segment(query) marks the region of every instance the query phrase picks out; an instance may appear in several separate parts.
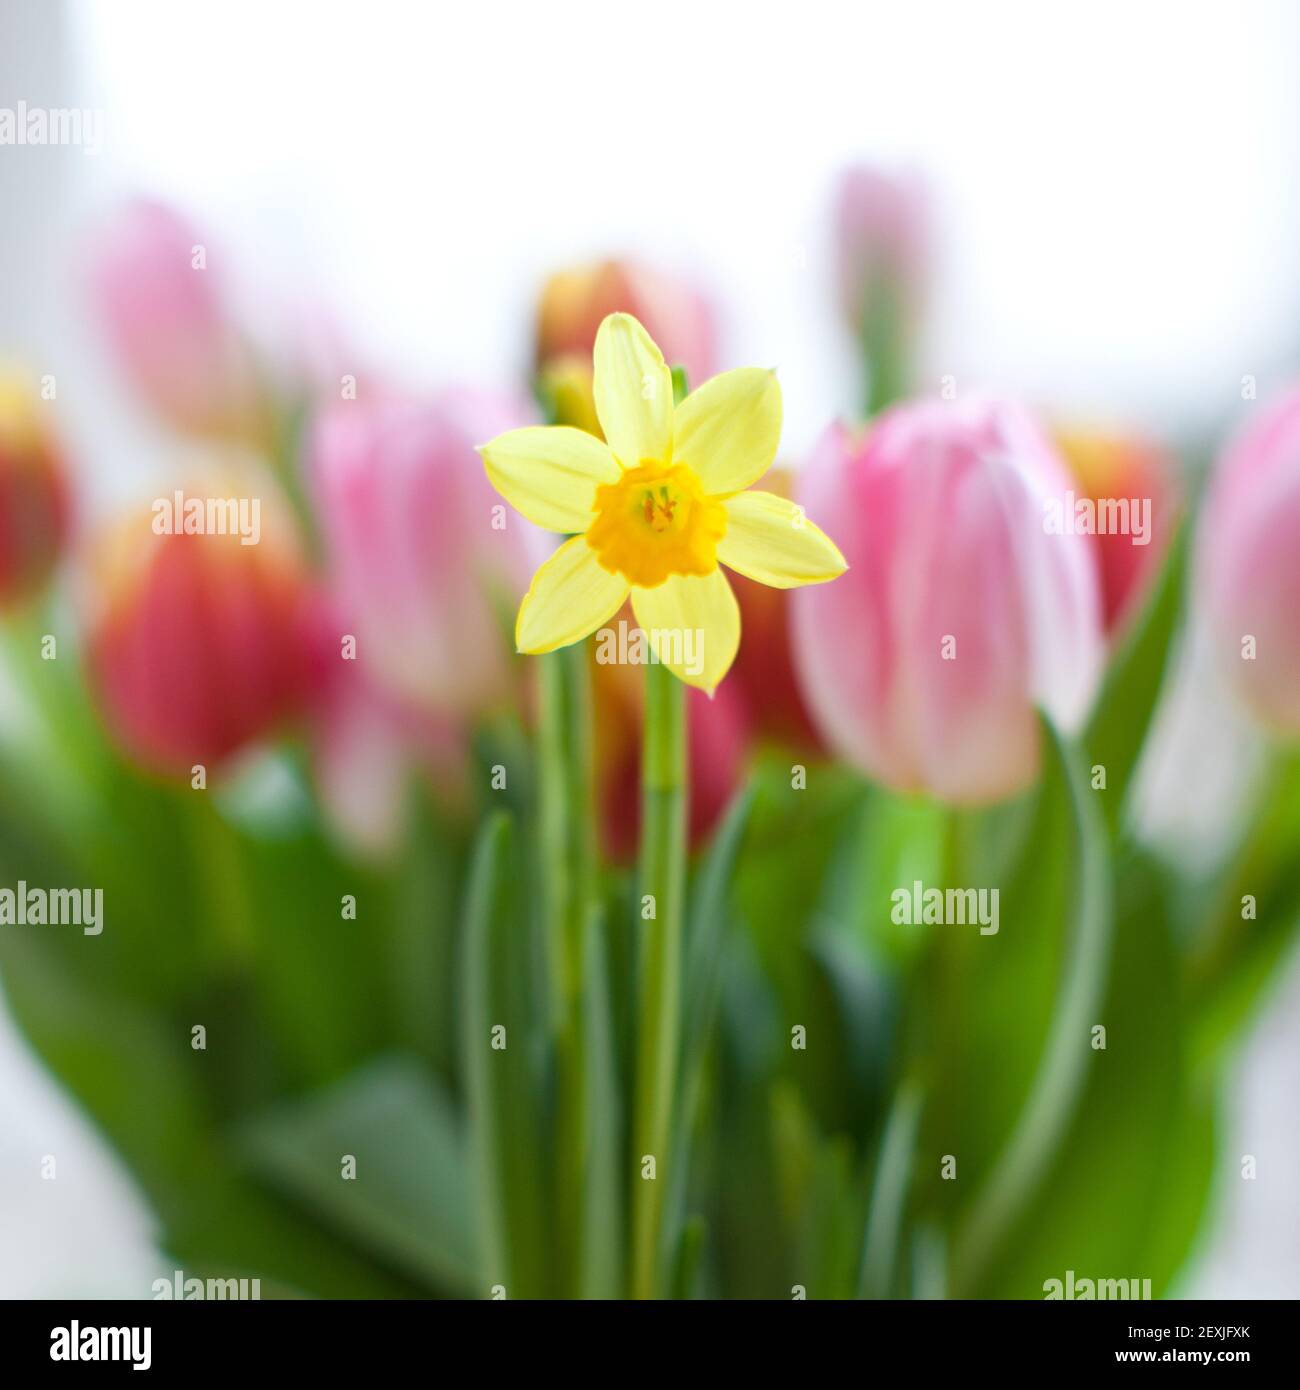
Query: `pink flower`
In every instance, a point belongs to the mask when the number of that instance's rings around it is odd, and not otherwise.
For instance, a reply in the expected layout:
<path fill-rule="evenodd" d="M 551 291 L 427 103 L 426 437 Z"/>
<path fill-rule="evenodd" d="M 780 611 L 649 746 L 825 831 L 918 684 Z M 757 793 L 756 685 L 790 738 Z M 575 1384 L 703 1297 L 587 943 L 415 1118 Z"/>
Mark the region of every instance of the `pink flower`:
<path fill-rule="evenodd" d="M 915 175 L 892 175 L 870 165 L 854 165 L 842 173 L 838 189 L 836 216 L 836 249 L 841 310 L 855 335 L 862 335 L 869 315 L 882 307 L 885 296 L 890 298 L 889 311 L 894 317 L 894 329 L 910 333 L 917 325 L 925 299 L 931 256 L 930 204 L 924 185 Z"/>
<path fill-rule="evenodd" d="M 485 476 L 473 443 L 524 422 L 523 406 L 512 399 L 481 392 L 455 391 L 427 403 L 394 397 L 340 401 L 329 406 L 315 427 L 310 463 L 339 615 L 375 682 L 417 709 L 437 713 L 475 713 L 510 695 L 516 675 L 511 637 L 514 607 L 537 558 L 537 533 L 502 505 Z"/>
<path fill-rule="evenodd" d="M 1198 581 L 1217 651 L 1230 678 L 1247 705 L 1267 726 L 1284 735 L 1300 735 L 1300 386 L 1295 386 L 1249 423 L 1220 458 L 1206 501 L 1198 542 Z"/>
<path fill-rule="evenodd" d="M 1008 796 L 1033 781 L 1039 765 L 1038 706 L 1066 729 L 1077 727 L 1087 710 L 1103 659 L 1095 559 L 1086 536 L 1050 532 L 1047 503 L 1068 490 L 1068 475 L 1047 441 L 1024 411 L 1008 403 L 977 397 L 955 402 L 918 402 L 887 411 L 863 439 L 837 424 L 824 435 L 801 481 L 800 497 L 810 514 L 832 518 L 849 570 L 837 583 L 793 593 L 797 666 L 814 720 L 832 749 L 895 790 L 923 791 L 952 803 L 978 803 Z"/>
<path fill-rule="evenodd" d="M 97 236 L 92 246 L 91 289 L 109 341 L 127 379 L 145 402 L 174 428 L 194 435 L 260 440 L 266 429 L 266 413 L 250 352 L 231 321 L 225 297 L 223 267 L 201 234 L 174 210 L 160 203 L 138 199 L 123 206 Z"/>
<path fill-rule="evenodd" d="M 316 673 L 312 593 L 304 565 L 291 533 L 275 520 L 263 519 L 259 542 L 245 546 L 237 534 L 156 534 L 148 511 L 129 516 L 100 540 L 95 566 L 95 603 L 87 641 L 90 679 L 107 723 L 120 744 L 142 765 L 165 775 L 187 776 L 195 764 L 211 769 L 305 711 Z"/>

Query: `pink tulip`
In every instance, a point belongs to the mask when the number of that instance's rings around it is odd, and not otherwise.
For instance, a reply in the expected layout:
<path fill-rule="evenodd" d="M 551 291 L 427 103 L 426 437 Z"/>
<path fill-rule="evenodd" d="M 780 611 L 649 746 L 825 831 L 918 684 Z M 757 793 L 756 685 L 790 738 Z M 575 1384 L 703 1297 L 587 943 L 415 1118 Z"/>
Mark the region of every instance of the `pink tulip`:
<path fill-rule="evenodd" d="M 103 537 L 96 554 L 94 602 L 87 647 L 91 682 L 107 723 L 120 744 L 142 765 L 163 775 L 188 776 L 196 763 L 209 770 L 304 711 L 316 678 L 313 592 L 293 535 L 280 521 L 263 519 L 258 543 L 245 545 L 237 535 L 156 533 L 150 511 L 129 516 Z"/>
<path fill-rule="evenodd" d="M 376 683 L 415 708 L 432 713 L 476 713 L 511 693 L 517 673 L 512 640 L 513 609 L 538 557 L 536 532 L 500 504 L 474 451 L 474 443 L 525 421 L 521 403 L 482 392 L 456 391 L 425 404 L 392 396 L 338 401 L 327 409 L 315 428 L 310 462 L 340 617 Z"/>
<path fill-rule="evenodd" d="M 370 679 L 364 660 L 339 660 L 337 619 L 322 622 L 322 671 L 313 705 L 314 762 L 322 812 L 338 838 L 354 852 L 370 858 L 385 858 L 400 845 L 407 823 L 411 774 L 422 772 L 433 791 L 448 808 L 457 809 L 464 794 L 467 770 L 467 741 L 453 720 L 416 712 L 397 701 Z"/>
<path fill-rule="evenodd" d="M 1034 780 L 1040 755 L 1036 708 L 1041 706 L 1063 729 L 1077 728 L 1087 710 L 1103 658 L 1094 552 L 1083 535 L 1049 532 L 1046 503 L 1069 490 L 1065 468 L 1028 415 L 1013 405 L 975 396 L 955 403 L 921 402 L 893 408 L 863 438 L 836 424 L 824 435 L 801 481 L 800 498 L 810 514 L 830 518 L 850 570 L 835 583 L 793 593 L 797 665 L 814 720 L 830 747 L 868 773 L 897 790 L 927 792 L 949 803 L 978 803 L 1008 796 Z"/>
<path fill-rule="evenodd" d="M 110 343 L 124 374 L 144 401 L 173 427 L 194 435 L 259 440 L 265 431 L 265 409 L 248 349 L 232 324 L 225 296 L 223 266 L 202 234 L 169 206 L 139 199 L 122 207 L 100 233 L 92 247 L 92 291 Z"/>
<path fill-rule="evenodd" d="M 1207 497 L 1198 544 L 1198 582 L 1216 647 L 1233 683 L 1247 705 L 1268 726 L 1284 736 L 1300 734 L 1300 388 L 1296 386 L 1252 420 L 1221 457 Z"/>
<path fill-rule="evenodd" d="M 925 296 L 931 256 L 930 206 L 924 185 L 913 175 L 893 175 L 866 164 L 845 169 L 839 182 L 836 217 L 836 248 L 841 309 L 855 335 L 862 337 L 868 316 L 880 308 L 886 296 L 890 299 L 889 310 L 895 317 L 895 329 L 910 334 L 918 324 Z"/>

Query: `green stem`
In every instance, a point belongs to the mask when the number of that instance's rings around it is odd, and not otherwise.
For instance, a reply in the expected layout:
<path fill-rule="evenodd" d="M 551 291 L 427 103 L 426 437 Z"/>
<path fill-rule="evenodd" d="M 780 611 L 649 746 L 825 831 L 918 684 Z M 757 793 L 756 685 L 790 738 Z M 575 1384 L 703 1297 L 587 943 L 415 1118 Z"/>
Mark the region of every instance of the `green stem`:
<path fill-rule="evenodd" d="M 590 683 L 585 643 L 543 657 L 540 744 L 540 809 L 543 899 L 550 991 L 549 1004 L 556 1079 L 554 1186 L 557 1288 L 576 1296 L 585 1284 L 582 1253 L 588 1244 L 584 1211 L 592 1118 L 585 1103 L 587 1087 L 583 1019 L 585 936 L 594 898 L 595 866 L 592 777 Z"/>
<path fill-rule="evenodd" d="M 633 1130 L 632 1253 L 631 1292 L 637 1298 L 655 1298 L 661 1285 L 661 1232 L 667 1174 L 659 1170 L 669 1162 L 679 1030 L 686 821 L 686 749 L 684 688 L 666 667 L 653 662 L 647 666 L 642 776 L 643 793 L 640 872 L 641 927 L 636 1091 Z M 655 1176 L 644 1176 L 646 1159 L 654 1158 Z"/>

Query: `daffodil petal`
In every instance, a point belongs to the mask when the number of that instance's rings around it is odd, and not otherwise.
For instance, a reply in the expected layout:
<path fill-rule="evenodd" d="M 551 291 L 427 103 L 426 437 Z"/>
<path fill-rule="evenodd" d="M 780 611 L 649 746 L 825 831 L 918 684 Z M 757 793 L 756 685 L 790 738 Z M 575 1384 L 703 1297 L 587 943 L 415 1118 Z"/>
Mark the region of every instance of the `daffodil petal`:
<path fill-rule="evenodd" d="M 516 623 L 516 645 L 520 652 L 537 655 L 579 641 L 615 614 L 628 595 L 628 581 L 602 568 L 584 536 L 577 536 L 564 543 L 539 567 L 521 604 Z"/>
<path fill-rule="evenodd" d="M 768 470 L 775 457 L 780 439 L 782 420 L 782 397 L 775 373 L 759 367 L 733 370 L 710 379 L 684 399 L 675 412 L 673 462 L 688 465 L 700 479 L 707 495 L 723 495 L 737 492 L 751 485 Z"/>
<path fill-rule="evenodd" d="M 673 438 L 673 394 L 671 373 L 660 351 L 642 325 L 632 315 L 618 313 L 607 316 L 598 330 L 593 350 L 595 406 L 602 430 L 617 460 L 626 468 L 638 467 L 643 460 L 666 461 Z"/>
<path fill-rule="evenodd" d="M 632 603 L 637 622 L 646 632 L 654 654 L 682 681 L 711 693 L 729 670 L 738 649 L 740 636 L 740 612 L 729 582 L 719 568 L 704 576 L 674 576 L 655 588 L 632 590 Z"/>
<path fill-rule="evenodd" d="M 489 481 L 507 502 L 529 520 L 546 529 L 566 533 L 583 532 L 591 523 L 596 486 L 617 481 L 621 472 L 606 443 L 579 429 L 561 426 L 533 426 L 508 431 L 480 448 Z"/>
<path fill-rule="evenodd" d="M 722 503 L 727 515 L 727 531 L 717 547 L 718 560 L 747 577 L 774 588 L 791 588 L 835 579 L 847 569 L 847 563 L 833 541 L 804 515 L 802 507 L 774 493 L 752 490 L 737 494 Z"/>

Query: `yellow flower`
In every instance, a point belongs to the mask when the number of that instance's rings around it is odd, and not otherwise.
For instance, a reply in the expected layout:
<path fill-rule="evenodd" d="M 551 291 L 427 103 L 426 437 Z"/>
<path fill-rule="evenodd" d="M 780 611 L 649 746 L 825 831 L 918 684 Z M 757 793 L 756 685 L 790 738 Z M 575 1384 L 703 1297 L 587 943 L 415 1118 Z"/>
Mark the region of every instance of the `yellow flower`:
<path fill-rule="evenodd" d="M 628 597 L 656 656 L 685 682 L 712 692 L 733 663 L 740 637 L 740 610 L 719 562 L 756 581 L 779 588 L 829 581 L 848 568 L 836 545 L 793 503 L 772 493 L 746 490 L 769 469 L 778 448 L 782 413 L 780 389 L 773 371 L 745 368 L 715 376 L 674 407 L 671 374 L 658 348 L 637 319 L 618 312 L 602 321 L 594 346 L 594 400 L 604 439 L 565 425 L 508 431 L 480 449 L 490 482 L 513 507 L 540 527 L 572 535 L 537 571 L 517 615 L 516 640 L 519 651 L 536 655 L 579 641 L 612 617 Z"/>

